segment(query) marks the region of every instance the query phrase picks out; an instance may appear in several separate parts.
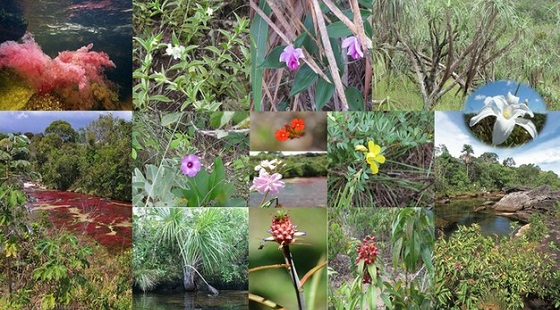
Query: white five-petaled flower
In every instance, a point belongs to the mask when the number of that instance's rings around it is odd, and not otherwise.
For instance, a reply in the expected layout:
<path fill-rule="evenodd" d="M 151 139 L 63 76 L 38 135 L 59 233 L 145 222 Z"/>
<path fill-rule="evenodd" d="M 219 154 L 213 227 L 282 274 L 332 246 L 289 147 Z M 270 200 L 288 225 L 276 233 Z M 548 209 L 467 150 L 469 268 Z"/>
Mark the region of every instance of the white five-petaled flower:
<path fill-rule="evenodd" d="M 530 120 L 523 118 L 527 113 L 532 118 L 534 115 L 527 105 L 519 102 L 519 97 L 517 97 L 508 92 L 506 98 L 502 95 L 491 97 L 487 97 L 484 102 L 485 106 L 480 111 L 477 115 L 471 118 L 469 124 L 471 127 L 478 123 L 481 120 L 489 116 L 496 116 L 496 120 L 493 127 L 492 144 L 497 145 L 501 144 L 510 136 L 516 124 L 522 127 L 534 138 L 537 136 L 537 131 L 535 125 Z"/>
<path fill-rule="evenodd" d="M 262 169 L 264 169 L 268 171 L 269 172 L 274 171 L 277 167 L 277 166 L 281 164 L 281 161 L 277 159 L 272 159 L 274 160 L 264 160 L 260 162 L 260 164 L 255 167 L 255 171 L 259 171 Z"/>
<path fill-rule="evenodd" d="M 182 54 L 185 50 L 185 47 L 183 46 L 172 46 L 171 44 L 167 44 L 166 54 L 173 57 L 175 59 L 180 59 Z"/>

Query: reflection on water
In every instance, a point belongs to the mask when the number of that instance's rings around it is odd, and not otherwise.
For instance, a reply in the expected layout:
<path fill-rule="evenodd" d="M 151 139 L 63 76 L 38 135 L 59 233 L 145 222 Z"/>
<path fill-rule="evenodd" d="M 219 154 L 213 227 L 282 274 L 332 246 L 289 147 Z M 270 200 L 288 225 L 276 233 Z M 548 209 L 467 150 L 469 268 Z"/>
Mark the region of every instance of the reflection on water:
<path fill-rule="evenodd" d="M 132 46 L 131 42 L 132 32 L 132 4 L 130 0 L 45 0 L 41 1 L 31 0 L 22 0 L 19 5 L 28 24 L 28 31 L 34 34 L 35 40 L 42 48 L 44 52 L 52 58 L 56 57 L 60 51 L 69 50 L 76 50 L 93 42 L 93 51 L 102 51 L 108 54 L 110 58 L 116 65 L 116 69 L 106 70 L 106 74 L 109 79 L 119 85 L 119 100 L 124 101 L 129 99 L 132 89 Z"/>
<path fill-rule="evenodd" d="M 474 212 L 475 209 L 481 206 L 484 200 L 480 199 L 465 199 L 452 201 L 447 204 L 436 206 L 435 211 L 436 216 L 445 222 L 447 227 L 444 231 L 447 236 L 448 236 L 457 231 L 459 225 L 469 226 L 475 223 L 480 224 L 482 235 L 491 235 L 496 234 L 499 236 L 505 236 L 509 235 L 521 225 L 516 225 L 512 228 L 511 226 L 513 221 L 505 217 L 497 215 L 490 211 L 486 212 Z"/>
<path fill-rule="evenodd" d="M 188 310 L 192 309 L 209 310 L 216 310 L 220 309 L 227 310 L 243 310 L 248 309 L 248 291 L 220 291 L 219 296 L 211 297 L 205 292 L 190 292 L 170 294 L 156 294 L 152 293 L 136 294 L 133 297 L 133 309 L 138 310 Z"/>
<path fill-rule="evenodd" d="M 279 202 L 284 207 L 324 207 L 327 203 L 327 177 L 316 177 L 314 178 L 299 178 L 283 179 L 285 186 L 279 193 Z M 252 192 L 250 195 L 250 201 L 249 205 L 254 207 L 259 205 L 263 197 L 264 196 L 256 192 Z"/>

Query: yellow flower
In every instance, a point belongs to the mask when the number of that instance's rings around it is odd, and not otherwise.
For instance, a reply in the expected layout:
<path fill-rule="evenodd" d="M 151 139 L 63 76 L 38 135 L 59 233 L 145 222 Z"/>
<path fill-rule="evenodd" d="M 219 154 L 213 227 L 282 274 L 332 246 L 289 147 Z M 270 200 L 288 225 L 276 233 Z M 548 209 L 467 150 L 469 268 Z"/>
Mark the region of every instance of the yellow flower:
<path fill-rule="evenodd" d="M 361 145 L 356 145 L 355 147 L 355 151 L 358 151 L 367 152 L 367 148 L 365 146 Z"/>
<path fill-rule="evenodd" d="M 366 162 L 369 164 L 373 174 L 377 174 L 379 170 L 378 168 L 378 164 L 381 164 L 385 162 L 385 158 L 381 153 L 380 155 L 381 150 L 380 146 L 375 144 L 373 141 L 369 141 L 368 144 L 368 151 L 366 154 Z"/>

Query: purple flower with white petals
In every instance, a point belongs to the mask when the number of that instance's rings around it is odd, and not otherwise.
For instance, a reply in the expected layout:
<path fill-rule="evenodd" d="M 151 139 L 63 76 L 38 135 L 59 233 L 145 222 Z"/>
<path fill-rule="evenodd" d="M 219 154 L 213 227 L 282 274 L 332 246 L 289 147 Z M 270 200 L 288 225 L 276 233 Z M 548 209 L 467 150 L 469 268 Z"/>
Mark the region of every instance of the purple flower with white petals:
<path fill-rule="evenodd" d="M 294 49 L 294 46 L 290 44 L 290 45 L 286 46 L 286 47 L 281 54 L 279 60 L 285 62 L 287 66 L 290 70 L 296 70 L 299 66 L 299 59 L 304 58 L 304 56 L 303 52 L 301 48 L 298 48 Z"/>
<path fill-rule="evenodd" d="M 253 184 L 250 188 L 250 190 L 255 190 L 262 194 L 266 194 L 268 191 L 271 195 L 276 196 L 280 190 L 284 188 L 285 185 L 283 181 L 281 181 L 282 175 L 278 173 L 275 173 L 271 175 L 264 169 L 261 169 L 258 177 L 253 178 Z"/>
<path fill-rule="evenodd" d="M 184 174 L 190 177 L 194 177 L 201 169 L 201 162 L 199 157 L 193 154 L 191 154 L 182 158 L 181 164 L 181 168 L 180 168 L 183 173 Z"/>
<path fill-rule="evenodd" d="M 364 57 L 364 54 L 362 50 L 360 41 L 359 41 L 358 37 L 354 36 L 353 36 L 346 38 L 342 43 L 342 48 L 348 48 L 347 56 L 348 55 L 349 55 L 355 60 L 359 59 Z"/>

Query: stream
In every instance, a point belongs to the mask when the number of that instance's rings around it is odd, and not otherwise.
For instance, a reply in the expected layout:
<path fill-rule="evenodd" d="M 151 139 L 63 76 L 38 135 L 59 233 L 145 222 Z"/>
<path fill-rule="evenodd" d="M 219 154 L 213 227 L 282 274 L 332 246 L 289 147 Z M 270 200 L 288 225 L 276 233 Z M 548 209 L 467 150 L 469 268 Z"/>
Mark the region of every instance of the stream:
<path fill-rule="evenodd" d="M 285 187 L 280 192 L 278 196 L 280 205 L 281 203 L 283 207 L 326 207 L 327 203 L 327 177 L 313 177 L 311 178 L 297 178 L 281 179 L 285 183 Z M 249 206 L 254 207 L 259 205 L 263 197 L 264 196 L 256 192 L 251 192 Z M 267 197 L 268 200 L 273 197 Z"/>
<path fill-rule="evenodd" d="M 27 184 L 24 189 L 26 193 L 30 198 L 27 204 L 27 208 L 35 215 L 39 211 L 46 211 L 49 217 L 49 221 L 57 228 L 63 227 L 75 233 L 89 236 L 100 244 L 110 249 L 115 250 L 126 249 L 132 247 L 132 204 L 129 202 L 118 201 L 100 197 L 70 192 L 41 189 L 32 184 Z"/>
<path fill-rule="evenodd" d="M 488 236 L 494 235 L 502 236 L 506 236 L 517 230 L 521 226 L 508 218 L 503 216 L 497 215 L 492 211 L 475 212 L 474 210 L 482 205 L 487 200 L 478 198 L 472 199 L 462 199 L 452 200 L 446 204 L 436 204 L 435 210 L 436 224 L 436 229 L 442 229 L 447 237 L 457 231 L 459 225 L 468 225 L 476 224 L 480 225 L 482 234 Z"/>
<path fill-rule="evenodd" d="M 192 309 L 203 310 L 216 310 L 220 309 L 229 310 L 243 310 L 248 309 L 248 291 L 242 291 L 224 290 L 217 296 L 210 297 L 206 292 L 199 291 L 195 292 L 176 293 L 170 294 L 159 294 L 153 293 L 133 294 L 133 309 L 138 310 L 188 310 Z"/>

